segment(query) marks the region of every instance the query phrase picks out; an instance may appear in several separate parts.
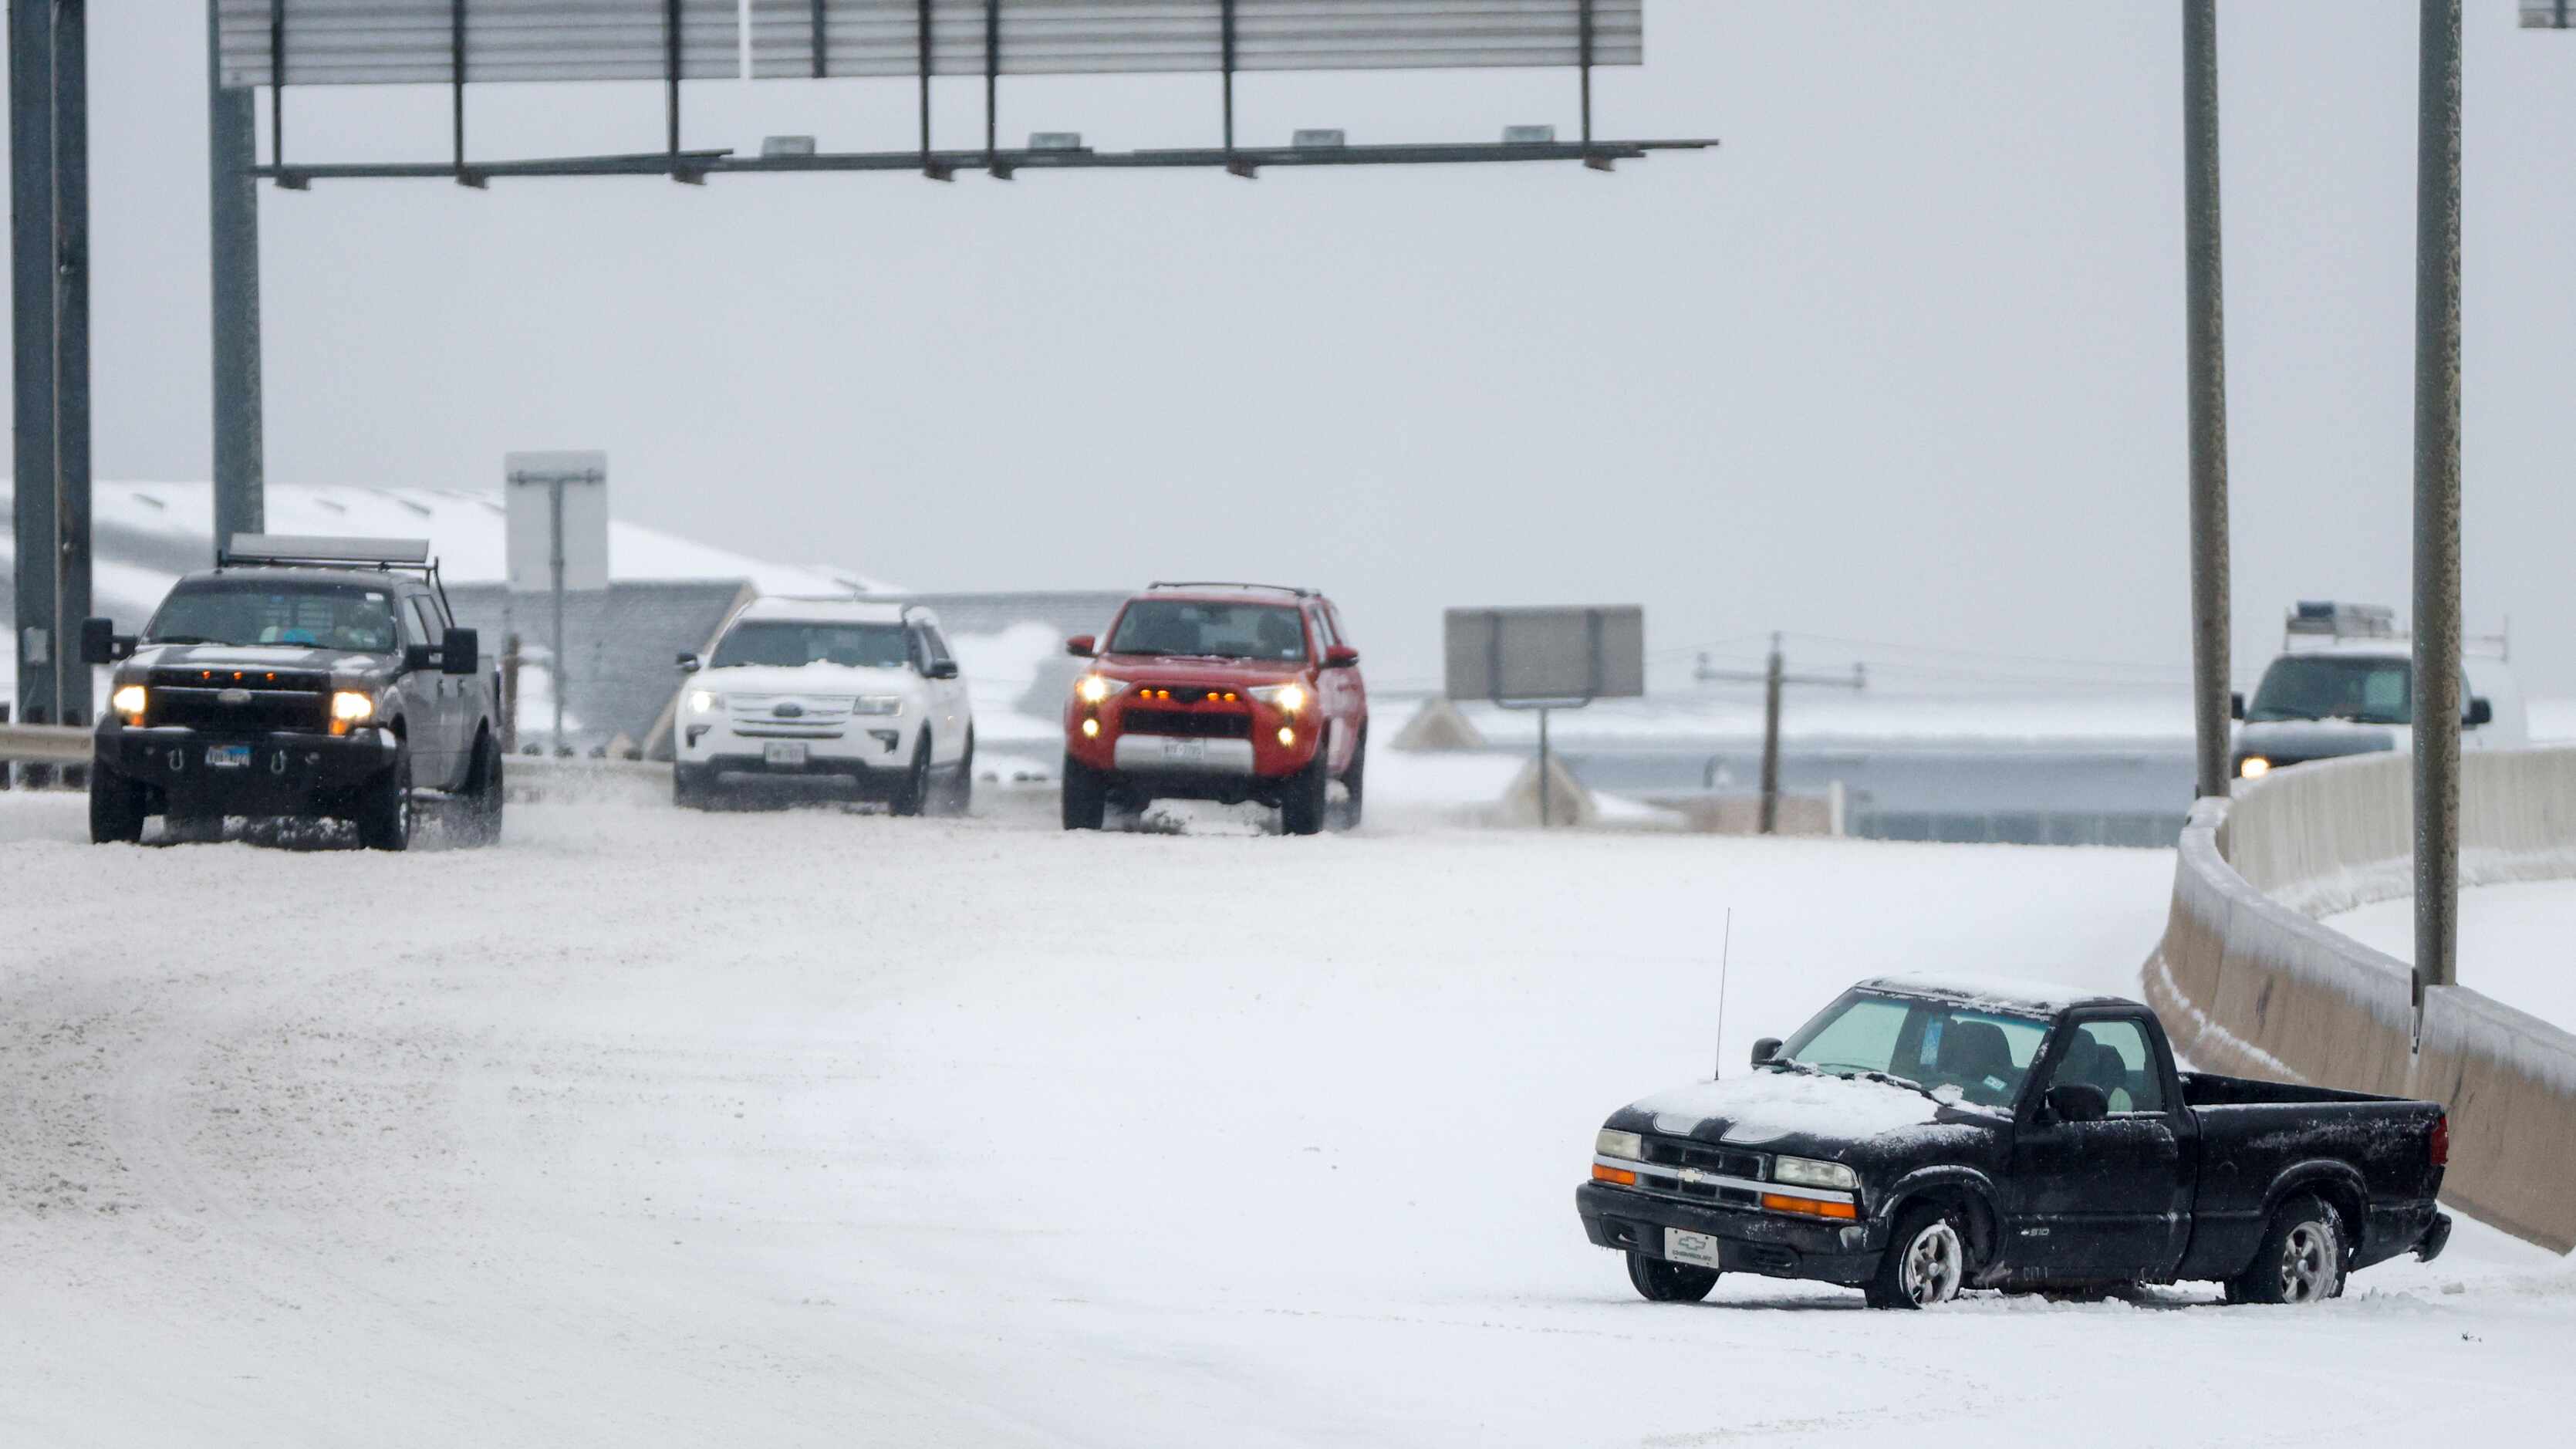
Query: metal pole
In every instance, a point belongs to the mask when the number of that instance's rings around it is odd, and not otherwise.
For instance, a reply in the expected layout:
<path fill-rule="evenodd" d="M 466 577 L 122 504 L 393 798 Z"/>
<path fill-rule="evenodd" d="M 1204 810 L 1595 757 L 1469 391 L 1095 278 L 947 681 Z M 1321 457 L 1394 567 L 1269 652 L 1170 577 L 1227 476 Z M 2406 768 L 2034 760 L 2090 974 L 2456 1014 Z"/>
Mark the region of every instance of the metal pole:
<path fill-rule="evenodd" d="M 2197 796 L 2222 798 L 2229 792 L 2231 603 L 2227 460 L 2218 74 L 2213 0 L 2183 0 L 2186 157 L 2185 164 L 2189 521 Z"/>
<path fill-rule="evenodd" d="M 56 377 L 54 252 L 53 15 L 51 0 L 10 0 L 9 21 L 14 420 L 15 637 L 18 720 L 33 724 L 53 722 L 57 698 L 52 661 L 62 641 L 55 601 L 58 564 L 55 476 Z M 44 775 L 30 766 L 27 783 L 40 783 Z"/>
<path fill-rule="evenodd" d="M 559 474 L 549 479 L 550 531 L 550 558 L 552 601 L 552 648 L 551 675 L 554 743 L 557 755 L 567 754 L 564 719 L 567 672 L 565 666 L 567 657 L 564 618 L 565 574 L 566 563 L 564 539 L 564 478 Z"/>
<path fill-rule="evenodd" d="M 2421 0 L 2417 243 L 2414 585 L 2415 970 L 2416 1039 L 2420 1046 L 2427 987 L 2455 985 L 2462 662 L 2461 593 L 2461 0 Z"/>
<path fill-rule="evenodd" d="M 1552 823 L 1551 757 L 1549 730 L 1549 710 L 1542 708 L 1538 710 L 1539 722 L 1539 784 L 1540 824 L 1543 829 Z"/>
<path fill-rule="evenodd" d="M 67 726 L 88 724 L 91 689 L 90 669 L 60 639 L 61 622 L 86 619 L 91 608 L 91 400 L 85 0 L 55 0 L 53 45 L 55 302 L 55 464 L 52 471 L 56 522 L 55 618 L 59 632 L 54 650 L 56 719 Z M 67 783 L 80 783 L 77 769 Z"/>
<path fill-rule="evenodd" d="M 1774 633 L 1766 668 L 1765 729 L 1760 781 L 1759 834 L 1776 834 L 1779 801 L 1780 729 L 1785 674 L 1781 635 Z"/>
<path fill-rule="evenodd" d="M 680 85 L 682 44 L 681 37 L 681 0 L 666 0 L 664 24 L 665 42 L 667 149 L 672 161 L 674 174 L 678 175 L 678 161 L 681 150 Z"/>
<path fill-rule="evenodd" d="M 208 0 L 208 38 L 213 494 L 213 542 L 219 552 L 234 534 L 264 532 L 264 463 L 257 181 L 248 174 L 257 163 L 257 109 L 254 89 L 224 87 L 220 70 L 219 0 Z"/>

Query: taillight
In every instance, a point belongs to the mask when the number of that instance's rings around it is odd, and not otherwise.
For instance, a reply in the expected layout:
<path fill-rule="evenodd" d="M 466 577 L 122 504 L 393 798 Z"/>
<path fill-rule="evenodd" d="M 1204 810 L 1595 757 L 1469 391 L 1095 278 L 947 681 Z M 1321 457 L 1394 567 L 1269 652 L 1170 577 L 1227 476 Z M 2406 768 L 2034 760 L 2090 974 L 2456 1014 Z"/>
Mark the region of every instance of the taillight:
<path fill-rule="evenodd" d="M 2432 1129 L 2429 1142 L 2430 1165 L 2434 1167 L 2446 1167 L 2450 1148 L 2450 1135 L 2446 1113 L 2438 1117 Z"/>

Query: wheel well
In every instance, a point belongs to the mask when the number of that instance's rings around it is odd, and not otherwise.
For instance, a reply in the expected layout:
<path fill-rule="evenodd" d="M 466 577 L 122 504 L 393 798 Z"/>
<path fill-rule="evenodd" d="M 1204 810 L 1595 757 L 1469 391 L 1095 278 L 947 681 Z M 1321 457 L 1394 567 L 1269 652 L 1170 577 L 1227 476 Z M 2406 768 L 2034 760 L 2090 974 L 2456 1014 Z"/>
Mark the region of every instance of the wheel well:
<path fill-rule="evenodd" d="M 2334 1175 L 2319 1173 L 2295 1179 L 2285 1184 L 2274 1197 L 2266 1222 L 2286 1203 L 2300 1196 L 2314 1196 L 2336 1214 L 2345 1252 L 2349 1255 L 2358 1251 L 2367 1219 L 2363 1196 L 2354 1185 Z"/>
<path fill-rule="evenodd" d="M 1931 1204 L 1959 1210 L 1967 1228 L 1972 1269 L 1981 1270 L 1994 1262 L 2000 1253 L 2001 1239 L 1998 1221 L 1993 1208 L 1983 1192 L 1963 1182 L 1934 1183 L 1905 1193 L 1890 1204 L 1886 1215 L 1891 1225 L 1917 1205 Z"/>

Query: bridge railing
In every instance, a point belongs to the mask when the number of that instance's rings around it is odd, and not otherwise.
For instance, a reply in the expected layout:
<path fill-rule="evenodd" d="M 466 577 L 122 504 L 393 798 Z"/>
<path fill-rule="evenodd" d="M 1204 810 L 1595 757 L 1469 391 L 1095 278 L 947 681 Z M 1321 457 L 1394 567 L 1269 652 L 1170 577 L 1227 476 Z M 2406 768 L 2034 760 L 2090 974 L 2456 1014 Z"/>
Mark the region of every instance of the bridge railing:
<path fill-rule="evenodd" d="M 2432 990 L 2427 1000 L 2421 1049 L 2415 1048 L 2411 972 L 2405 963 L 2329 929 L 2317 917 L 2411 894 L 2411 767 L 2406 756 L 2389 754 L 2299 766 L 2246 787 L 2233 802 L 2202 801 L 2183 832 L 2167 933 L 2143 972 L 2147 996 L 2165 1018 L 2179 1051 L 2212 1070 L 2442 1101 L 2451 1109 L 2451 1163 L 2444 1196 L 2486 1222 L 2558 1252 L 2576 1244 L 2576 1036 L 2476 989 L 2478 960 L 2462 962 L 2469 985 Z M 2576 749 L 2471 753 L 2463 758 L 2463 885 L 2576 876 Z"/>

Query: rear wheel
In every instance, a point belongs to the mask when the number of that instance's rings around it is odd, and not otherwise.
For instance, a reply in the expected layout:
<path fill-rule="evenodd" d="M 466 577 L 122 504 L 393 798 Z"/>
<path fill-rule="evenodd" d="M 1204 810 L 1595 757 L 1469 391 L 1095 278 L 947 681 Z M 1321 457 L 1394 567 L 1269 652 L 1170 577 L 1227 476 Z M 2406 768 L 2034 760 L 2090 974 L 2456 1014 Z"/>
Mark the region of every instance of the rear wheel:
<path fill-rule="evenodd" d="M 88 796 L 90 835 L 93 843 L 136 843 L 140 840 L 145 818 L 145 789 L 141 784 L 129 781 L 101 766 L 94 765 L 90 773 Z"/>
<path fill-rule="evenodd" d="M 1625 1254 L 1628 1277 L 1641 1297 L 1653 1302 L 1698 1302 L 1708 1298 L 1721 1275 L 1715 1270 L 1667 1261 L 1632 1250 Z"/>
<path fill-rule="evenodd" d="M 472 846 L 487 846 L 497 843 L 502 831 L 505 794 L 504 760 L 488 733 L 478 733 L 460 806 L 459 831 L 462 843 Z"/>
<path fill-rule="evenodd" d="M 2230 1302 L 2269 1304 L 2308 1304 L 2341 1295 L 2345 1277 L 2341 1220 L 2333 1209 L 2313 1195 L 2301 1194 L 2286 1201 L 2276 1210 L 2251 1266 L 2226 1284 Z"/>
<path fill-rule="evenodd" d="M 1968 1270 L 1967 1236 L 1955 1212 L 1942 1204 L 1928 1203 L 1912 1207 L 1900 1218 L 1878 1270 L 1863 1288 L 1870 1307 L 1885 1309 L 1922 1309 L 1954 1300 L 1965 1286 Z"/>
<path fill-rule="evenodd" d="M 413 776 L 407 741 L 398 740 L 393 763 L 361 789 L 355 816 L 361 843 L 367 850 L 406 851 L 412 841 L 414 826 L 412 791 Z"/>
<path fill-rule="evenodd" d="M 1104 827 L 1106 816 L 1106 781 L 1101 773 L 1069 754 L 1064 759 L 1062 775 L 1062 823 L 1064 829 L 1097 831 Z"/>
<path fill-rule="evenodd" d="M 1313 759 L 1288 783 L 1281 805 L 1281 822 L 1284 833 L 1303 836 L 1319 833 L 1324 828 L 1327 802 L 1328 741 L 1319 739 Z"/>
<path fill-rule="evenodd" d="M 891 813 L 898 816 L 918 816 L 924 812 L 931 789 L 931 749 L 929 735 L 925 732 L 917 740 L 910 764 L 891 801 Z"/>

